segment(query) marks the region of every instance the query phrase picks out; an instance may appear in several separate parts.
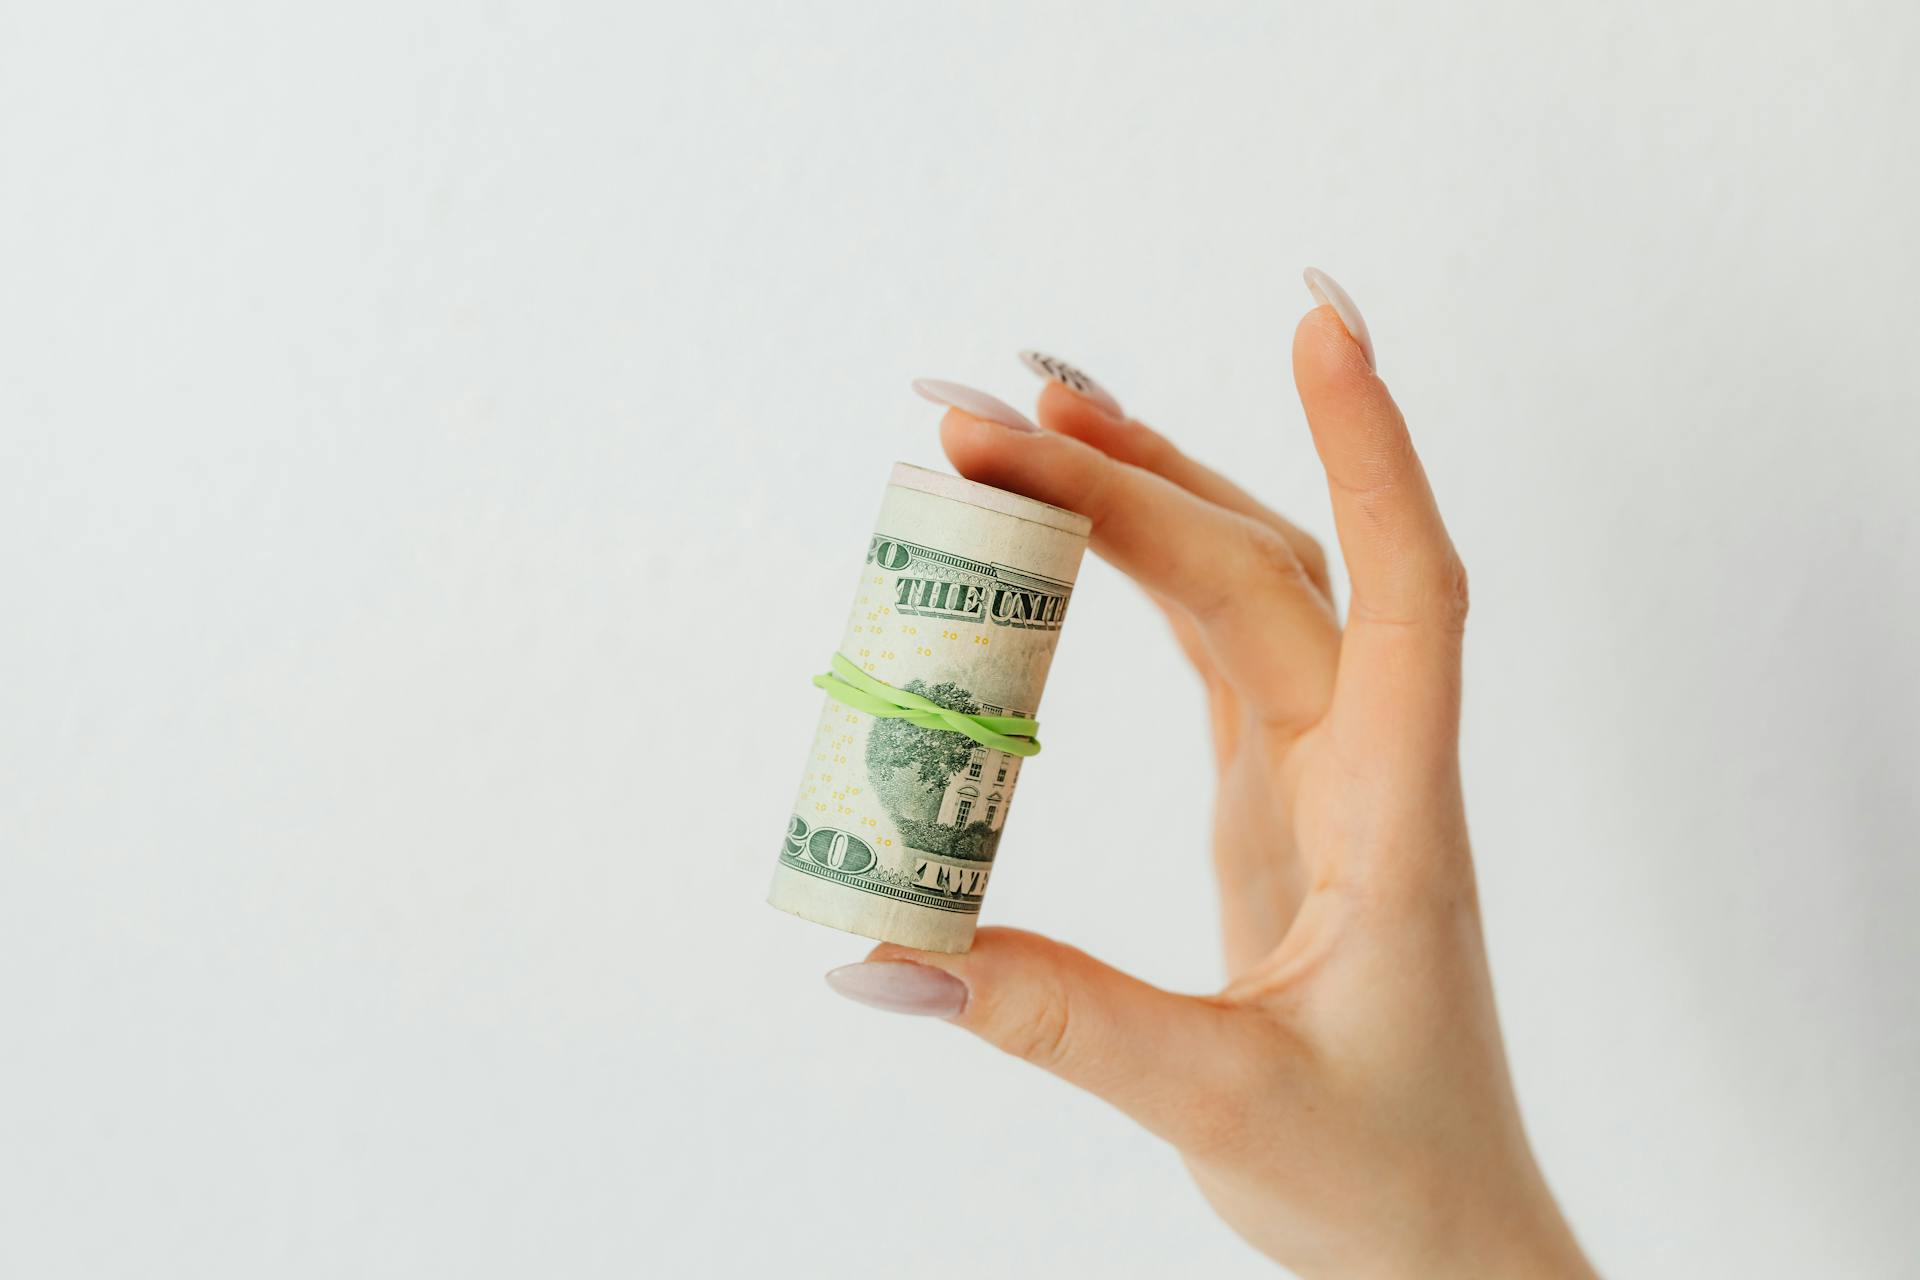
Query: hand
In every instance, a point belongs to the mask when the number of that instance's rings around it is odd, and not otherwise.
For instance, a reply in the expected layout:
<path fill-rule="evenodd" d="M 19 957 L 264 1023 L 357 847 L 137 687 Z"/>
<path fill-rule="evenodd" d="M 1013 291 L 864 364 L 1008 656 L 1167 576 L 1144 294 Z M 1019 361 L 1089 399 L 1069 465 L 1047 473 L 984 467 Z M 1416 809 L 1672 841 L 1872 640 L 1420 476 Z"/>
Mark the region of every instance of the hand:
<path fill-rule="evenodd" d="M 1485 956 L 1456 755 L 1466 581 L 1399 410 L 1375 372 L 1364 322 L 1338 285 L 1310 271 L 1318 306 L 1297 326 L 1293 372 L 1328 483 L 1353 595 L 1344 630 L 1336 617 L 1322 548 L 1297 527 L 1136 420 L 1076 370 L 1039 356 L 1031 362 L 1053 378 L 1039 400 L 1040 431 L 997 400 L 944 384 L 943 446 L 962 475 L 1089 515 L 1093 548 L 1159 601 L 1207 690 L 1218 784 L 1213 840 L 1229 985 L 1210 997 L 1164 992 L 1058 943 L 1017 930 L 982 928 L 970 954 L 942 956 L 885 944 L 829 978 L 842 993 L 890 1008 L 935 1013 L 1107 1100 L 1176 1147 L 1216 1211 L 1257 1248 L 1305 1276 L 1592 1275 L 1531 1156 L 1510 1085 Z"/>

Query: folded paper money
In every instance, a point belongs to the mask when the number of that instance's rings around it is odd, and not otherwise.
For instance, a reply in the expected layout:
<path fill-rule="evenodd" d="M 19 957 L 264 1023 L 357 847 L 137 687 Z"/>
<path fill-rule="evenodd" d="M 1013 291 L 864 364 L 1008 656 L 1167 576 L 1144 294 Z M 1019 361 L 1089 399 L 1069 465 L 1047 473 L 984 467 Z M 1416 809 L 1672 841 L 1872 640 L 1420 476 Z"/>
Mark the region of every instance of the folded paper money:
<path fill-rule="evenodd" d="M 864 679 L 972 718 L 1034 717 L 1092 523 L 1083 515 L 942 473 L 895 464 L 838 653 Z M 873 715 L 831 696 L 827 697 L 776 868 L 768 902 L 784 911 L 852 933 L 943 953 L 968 951 L 1022 763 L 1021 755 L 905 716 Z"/>

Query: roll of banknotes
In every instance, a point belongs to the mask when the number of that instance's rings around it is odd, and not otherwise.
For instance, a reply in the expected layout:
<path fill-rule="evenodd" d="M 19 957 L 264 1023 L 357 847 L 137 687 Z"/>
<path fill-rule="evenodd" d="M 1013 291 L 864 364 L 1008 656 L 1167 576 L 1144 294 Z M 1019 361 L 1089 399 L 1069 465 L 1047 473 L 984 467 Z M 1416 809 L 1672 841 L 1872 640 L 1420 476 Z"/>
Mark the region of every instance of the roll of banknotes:
<path fill-rule="evenodd" d="M 898 463 L 890 478 L 834 666 L 883 700 L 897 691 L 1003 730 L 1035 715 L 1092 523 L 1082 515 L 967 480 Z M 784 911 L 846 931 L 935 952 L 968 950 L 1029 742 L 989 732 L 990 746 L 954 729 L 866 712 L 829 694 L 824 705 L 776 867 L 768 902 Z"/>

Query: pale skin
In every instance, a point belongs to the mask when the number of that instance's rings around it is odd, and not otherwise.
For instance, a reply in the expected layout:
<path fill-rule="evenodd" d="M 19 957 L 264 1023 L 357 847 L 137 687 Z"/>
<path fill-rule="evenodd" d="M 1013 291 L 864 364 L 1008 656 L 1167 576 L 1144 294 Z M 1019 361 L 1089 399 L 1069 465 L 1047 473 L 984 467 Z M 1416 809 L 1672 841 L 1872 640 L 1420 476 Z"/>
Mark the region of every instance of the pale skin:
<path fill-rule="evenodd" d="M 1176 1148 L 1212 1207 L 1246 1241 L 1304 1277 L 1588 1276 L 1592 1274 L 1545 1183 L 1523 1130 L 1502 1045 L 1485 953 L 1457 756 L 1466 578 L 1396 402 L 1334 306 L 1321 305 L 1300 320 L 1293 343 L 1293 374 L 1327 481 L 1352 595 L 1343 626 L 1333 601 L 1324 551 L 1309 535 L 1146 425 L 1111 410 L 1111 400 L 1048 383 L 1033 433 L 951 409 L 940 426 L 945 451 L 963 476 L 1090 515 L 1093 548 L 1159 602 L 1206 692 L 1218 782 L 1212 841 L 1228 984 L 1213 995 L 1174 994 L 1122 973 L 1071 947 L 1017 929 L 981 928 L 969 954 L 933 954 L 882 944 L 868 962 L 936 967 L 965 984 L 953 1023 L 1109 1102 Z"/>

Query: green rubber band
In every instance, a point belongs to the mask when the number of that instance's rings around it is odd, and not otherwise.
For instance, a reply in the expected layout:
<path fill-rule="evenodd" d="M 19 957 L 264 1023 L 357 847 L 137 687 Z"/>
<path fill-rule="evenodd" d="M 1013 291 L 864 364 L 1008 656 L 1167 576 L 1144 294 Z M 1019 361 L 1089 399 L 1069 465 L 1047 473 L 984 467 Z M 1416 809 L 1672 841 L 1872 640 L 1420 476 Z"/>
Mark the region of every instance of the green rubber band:
<path fill-rule="evenodd" d="M 1038 722 L 1032 718 L 970 714 L 946 708 L 922 696 L 894 687 L 865 673 L 838 652 L 831 658 L 831 672 L 814 676 L 811 682 L 845 705 L 875 717 L 903 719 L 919 727 L 959 733 L 984 746 L 1021 757 L 1037 755 L 1042 747 L 1036 737 Z"/>

